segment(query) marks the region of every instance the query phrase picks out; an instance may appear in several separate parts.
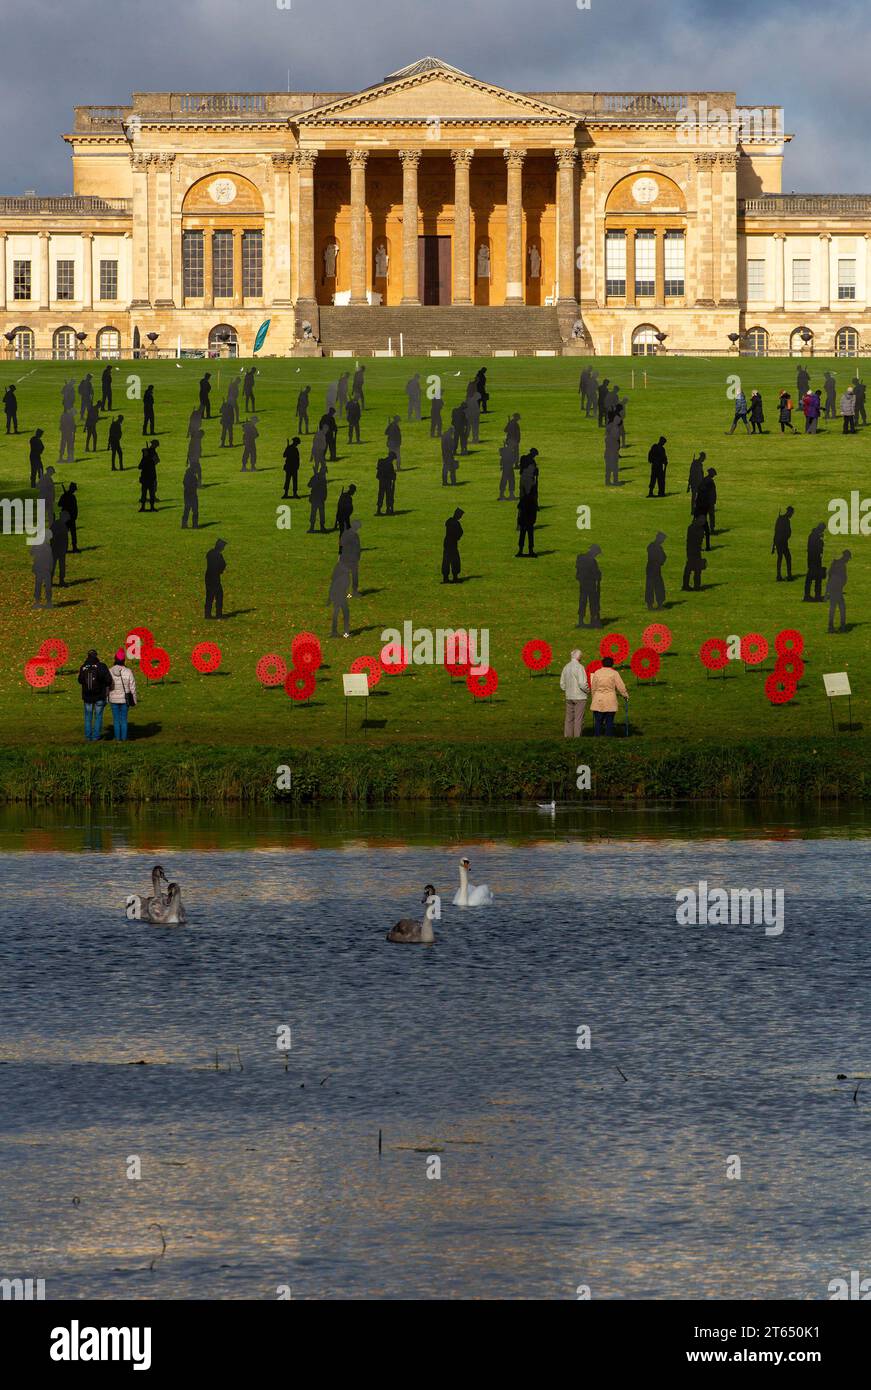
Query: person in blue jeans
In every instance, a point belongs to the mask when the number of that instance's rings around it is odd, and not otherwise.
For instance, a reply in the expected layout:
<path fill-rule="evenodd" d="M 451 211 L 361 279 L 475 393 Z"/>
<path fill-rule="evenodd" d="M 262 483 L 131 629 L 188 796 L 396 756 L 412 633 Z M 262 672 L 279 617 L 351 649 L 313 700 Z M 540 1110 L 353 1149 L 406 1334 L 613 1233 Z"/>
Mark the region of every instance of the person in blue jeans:
<path fill-rule="evenodd" d="M 99 741 L 102 731 L 102 722 L 108 691 L 112 684 L 112 680 L 108 667 L 99 660 L 96 650 L 90 649 L 78 673 L 78 681 L 82 690 L 85 737 L 86 741 Z"/>
<path fill-rule="evenodd" d="M 114 733 L 116 741 L 126 741 L 128 726 L 128 704 L 137 704 L 137 696 L 135 678 L 132 672 L 126 666 L 126 651 L 121 647 L 115 654 L 115 662 L 108 672 L 111 683 L 108 698 L 113 715 Z"/>

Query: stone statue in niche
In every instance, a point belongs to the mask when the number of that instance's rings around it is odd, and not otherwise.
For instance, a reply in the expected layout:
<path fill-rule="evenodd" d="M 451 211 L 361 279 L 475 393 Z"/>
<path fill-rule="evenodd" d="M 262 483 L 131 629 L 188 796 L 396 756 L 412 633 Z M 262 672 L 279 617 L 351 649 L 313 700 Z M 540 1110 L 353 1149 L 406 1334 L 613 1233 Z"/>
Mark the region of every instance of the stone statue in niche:
<path fill-rule="evenodd" d="M 477 279 L 490 279 L 490 254 L 489 245 L 485 242 L 481 242 L 478 248 L 477 257 Z"/>
<path fill-rule="evenodd" d="M 324 274 L 325 279 L 331 279 L 336 277 L 339 248 L 338 244 L 335 240 L 331 240 L 326 245 L 323 252 Z"/>
<path fill-rule="evenodd" d="M 529 278 L 532 280 L 539 280 L 541 272 L 541 256 L 537 245 L 533 242 L 529 247 L 528 255 L 529 271 Z"/>
<path fill-rule="evenodd" d="M 385 244 L 381 242 L 376 249 L 375 258 L 375 278 L 386 279 L 388 275 L 389 267 L 389 253 Z"/>

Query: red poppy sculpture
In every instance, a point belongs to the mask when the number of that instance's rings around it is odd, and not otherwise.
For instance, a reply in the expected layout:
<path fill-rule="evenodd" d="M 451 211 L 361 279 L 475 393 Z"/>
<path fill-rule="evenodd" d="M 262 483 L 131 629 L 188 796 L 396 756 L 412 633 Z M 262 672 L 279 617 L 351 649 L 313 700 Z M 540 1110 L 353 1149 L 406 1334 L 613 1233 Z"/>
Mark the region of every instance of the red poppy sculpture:
<path fill-rule="evenodd" d="M 140 658 L 141 669 L 149 680 L 163 680 L 170 670 L 170 658 L 167 651 L 155 645 L 147 650 L 143 649 Z"/>
<path fill-rule="evenodd" d="M 222 660 L 222 652 L 218 645 L 212 642 L 204 641 L 196 645 L 191 654 L 191 661 L 197 671 L 204 674 L 208 674 L 218 669 Z"/>
<path fill-rule="evenodd" d="M 753 666 L 762 664 L 766 659 L 769 653 L 769 645 L 767 640 L 761 633 L 751 633 L 742 637 L 740 644 L 740 656 L 743 664 Z"/>
<path fill-rule="evenodd" d="M 401 675 L 408 667 L 408 654 L 405 649 L 392 643 L 387 643 L 382 650 L 380 656 L 381 667 L 386 675 Z"/>
<path fill-rule="evenodd" d="M 775 636 L 775 649 L 779 656 L 792 655 L 801 656 L 804 649 L 804 639 L 802 633 L 795 629 L 784 629 Z"/>
<path fill-rule="evenodd" d="M 594 659 L 587 664 L 585 669 L 588 677 L 603 667 L 603 661 L 599 659 Z"/>
<path fill-rule="evenodd" d="M 631 658 L 631 670 L 638 680 L 655 680 L 660 668 L 660 657 L 657 651 L 649 647 L 641 647 L 634 652 Z"/>
<path fill-rule="evenodd" d="M 703 643 L 699 652 L 699 656 L 706 669 L 716 671 L 725 669 L 729 662 L 728 647 L 724 639 L 716 638 L 710 638 Z"/>
<path fill-rule="evenodd" d="M 498 675 L 494 668 L 488 667 L 482 670 L 470 671 L 466 678 L 467 688 L 476 699 L 485 699 L 491 697 L 498 688 Z"/>
<path fill-rule="evenodd" d="M 308 671 L 313 673 L 321 666 L 323 658 L 320 642 L 316 635 L 308 632 L 296 634 L 291 645 L 292 665 L 298 669 Z"/>
<path fill-rule="evenodd" d="M 24 670 L 25 681 L 34 689 L 46 688 L 52 684 L 56 675 L 56 666 L 54 661 L 40 655 L 25 661 Z"/>
<path fill-rule="evenodd" d="M 601 657 L 611 656 L 618 667 L 629 656 L 630 647 L 629 640 L 622 634 L 616 632 L 607 634 L 600 639 L 599 650 Z"/>
<path fill-rule="evenodd" d="M 673 636 L 669 627 L 662 623 L 651 623 L 644 630 L 642 634 L 642 647 L 649 648 L 660 654 L 668 650 L 672 646 Z"/>
<path fill-rule="evenodd" d="M 154 636 L 150 629 L 146 627 L 137 627 L 129 630 L 126 635 L 124 645 L 130 655 L 137 659 L 130 650 L 130 638 L 138 639 L 140 653 L 152 649 L 156 644 Z"/>
<path fill-rule="evenodd" d="M 355 674 L 366 673 L 369 690 L 377 686 L 384 674 L 381 662 L 376 658 L 369 656 L 361 656 L 353 660 L 350 666 L 350 673 Z"/>
<path fill-rule="evenodd" d="M 288 673 L 284 683 L 285 692 L 296 702 L 301 702 L 309 700 L 316 690 L 316 679 L 312 672 L 294 668 Z"/>
<path fill-rule="evenodd" d="M 797 687 L 797 682 L 790 676 L 776 672 L 768 676 L 765 682 L 765 695 L 772 704 L 783 704 L 788 702 L 794 697 Z"/>
<path fill-rule="evenodd" d="M 545 641 L 540 639 L 534 639 L 529 641 L 524 645 L 521 655 L 523 663 L 531 673 L 544 670 L 550 665 L 553 655 L 551 646 Z"/>
<path fill-rule="evenodd" d="M 276 687 L 284 684 L 287 676 L 287 666 L 281 655 L 270 653 L 261 657 L 257 663 L 256 674 L 259 681 L 264 687 Z"/>
<path fill-rule="evenodd" d="M 36 656 L 45 658 L 54 663 L 55 667 L 59 669 L 65 665 L 69 655 L 69 648 L 65 641 L 59 638 L 47 638 L 41 643 Z"/>
<path fill-rule="evenodd" d="M 802 678 L 804 674 L 804 663 L 801 657 L 797 655 L 783 655 L 778 657 L 775 667 L 774 676 L 781 678 L 791 679 L 797 684 Z"/>

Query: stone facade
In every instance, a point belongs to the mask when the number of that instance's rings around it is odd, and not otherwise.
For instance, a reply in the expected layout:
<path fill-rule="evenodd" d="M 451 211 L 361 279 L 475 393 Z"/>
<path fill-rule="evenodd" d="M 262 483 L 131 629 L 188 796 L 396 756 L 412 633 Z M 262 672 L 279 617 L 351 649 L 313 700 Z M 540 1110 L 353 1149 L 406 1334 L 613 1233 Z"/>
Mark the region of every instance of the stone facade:
<path fill-rule="evenodd" d="M 153 333 L 158 349 L 250 353 L 258 325 L 271 319 L 266 354 L 313 350 L 322 306 L 334 304 L 419 311 L 422 305 L 535 306 L 557 315 L 565 351 L 734 352 L 733 334 L 744 351 L 863 352 L 871 338 L 871 197 L 780 194 L 785 135 L 776 108 L 738 108 L 735 93 L 515 93 L 498 88 L 427 58 L 358 93 L 136 93 L 128 107 L 78 107 L 70 135 L 74 193 L 64 198 L 0 198 L 0 296 L 8 351 L 22 356 L 124 355 L 147 350 Z"/>

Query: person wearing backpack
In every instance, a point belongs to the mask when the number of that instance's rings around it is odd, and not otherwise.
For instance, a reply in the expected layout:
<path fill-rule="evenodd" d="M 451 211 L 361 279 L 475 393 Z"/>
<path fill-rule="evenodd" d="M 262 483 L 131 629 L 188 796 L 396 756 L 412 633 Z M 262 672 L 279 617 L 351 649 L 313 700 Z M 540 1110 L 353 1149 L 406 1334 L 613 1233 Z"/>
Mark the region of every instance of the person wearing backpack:
<path fill-rule="evenodd" d="M 84 709 L 85 741 L 99 741 L 102 730 L 102 722 L 108 690 L 113 683 L 108 667 L 99 660 L 96 650 L 90 649 L 78 673 L 78 681 L 81 687 Z"/>
<path fill-rule="evenodd" d="M 132 672 L 126 666 L 126 653 L 123 647 L 116 651 L 114 664 L 109 670 L 111 685 L 108 697 L 113 717 L 115 740 L 127 741 L 128 707 L 137 704 L 137 696 L 135 678 Z"/>

